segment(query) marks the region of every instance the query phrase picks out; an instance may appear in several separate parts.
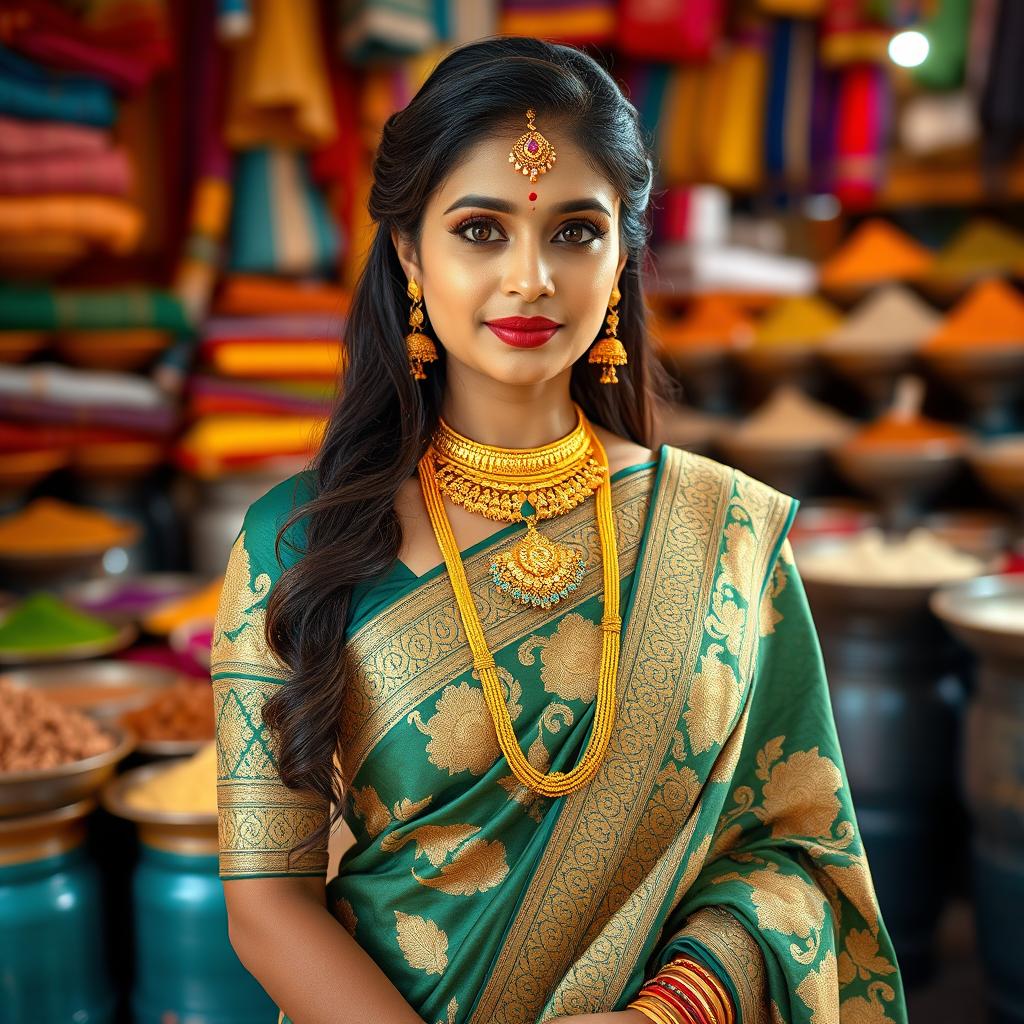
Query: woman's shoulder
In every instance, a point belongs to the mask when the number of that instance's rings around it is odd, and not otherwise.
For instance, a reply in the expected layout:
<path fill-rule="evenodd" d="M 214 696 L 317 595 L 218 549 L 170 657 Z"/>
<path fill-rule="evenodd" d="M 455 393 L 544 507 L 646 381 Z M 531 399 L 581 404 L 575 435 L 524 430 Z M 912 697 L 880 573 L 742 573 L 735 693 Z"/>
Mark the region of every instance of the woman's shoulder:
<path fill-rule="evenodd" d="M 279 548 L 276 544 L 278 532 L 295 510 L 308 502 L 315 494 L 315 476 L 311 470 L 303 470 L 288 477 L 273 486 L 247 507 L 236 542 L 242 541 L 253 563 L 260 565 L 262 571 L 269 572 L 275 577 L 301 557 L 305 543 L 305 520 L 301 519 L 288 530 Z"/>
<path fill-rule="evenodd" d="M 730 521 L 744 520 L 759 534 L 769 531 L 785 535 L 799 506 L 797 499 L 733 466 L 668 443 L 662 445 L 662 468 L 667 487 L 673 487 L 672 499 L 691 508 L 696 501 L 701 501 L 707 506 L 708 514 L 722 521 L 727 528 Z M 722 507 L 730 510 L 727 516 L 720 515 Z"/>

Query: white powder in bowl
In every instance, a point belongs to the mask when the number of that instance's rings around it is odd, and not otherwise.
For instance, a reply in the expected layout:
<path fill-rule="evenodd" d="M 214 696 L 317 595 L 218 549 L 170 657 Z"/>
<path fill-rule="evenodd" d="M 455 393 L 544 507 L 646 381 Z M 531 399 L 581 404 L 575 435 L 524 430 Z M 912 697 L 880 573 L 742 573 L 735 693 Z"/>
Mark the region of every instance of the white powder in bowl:
<path fill-rule="evenodd" d="M 982 560 L 958 551 L 930 530 L 918 528 L 899 538 L 888 538 L 878 529 L 867 529 L 850 542 L 818 551 L 806 551 L 799 559 L 800 572 L 810 579 L 853 584 L 898 585 L 936 585 L 977 576 L 986 569 Z"/>

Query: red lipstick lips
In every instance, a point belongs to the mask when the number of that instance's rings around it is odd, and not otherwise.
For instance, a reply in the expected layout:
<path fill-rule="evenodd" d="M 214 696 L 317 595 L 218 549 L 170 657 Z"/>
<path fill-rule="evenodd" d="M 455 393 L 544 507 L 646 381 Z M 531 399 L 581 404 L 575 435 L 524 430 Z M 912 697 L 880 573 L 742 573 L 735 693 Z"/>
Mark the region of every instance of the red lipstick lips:
<path fill-rule="evenodd" d="M 489 321 L 485 323 L 500 340 L 514 347 L 523 348 L 539 347 L 549 340 L 562 325 L 545 317 L 528 317 L 514 316 Z"/>

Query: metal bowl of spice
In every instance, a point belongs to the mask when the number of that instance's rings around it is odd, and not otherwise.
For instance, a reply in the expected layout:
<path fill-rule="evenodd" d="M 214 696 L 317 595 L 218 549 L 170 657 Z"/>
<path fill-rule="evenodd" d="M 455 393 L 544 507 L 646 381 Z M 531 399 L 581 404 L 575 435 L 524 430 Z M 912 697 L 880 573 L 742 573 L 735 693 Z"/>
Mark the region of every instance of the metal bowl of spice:
<path fill-rule="evenodd" d="M 48 593 L 39 591 L 9 609 L 0 622 L 0 665 L 21 665 L 99 657 L 126 648 L 137 638 L 138 628 L 131 623 L 113 624 L 97 617 L 80 612 Z"/>
<path fill-rule="evenodd" d="M 122 725 L 118 720 L 125 714 L 150 705 L 160 694 L 175 684 L 179 675 L 172 669 L 161 666 L 114 660 L 97 660 L 65 665 L 52 665 L 13 669 L 0 676 L 0 680 L 14 686 L 32 688 L 50 700 L 86 713 L 102 721 Z"/>
<path fill-rule="evenodd" d="M 23 578 L 51 579 L 98 568 L 106 551 L 116 547 L 129 547 L 138 541 L 142 531 L 137 524 L 114 519 L 97 510 L 78 506 L 47 496 L 36 499 L 23 508 L 0 520 L 0 567 Z"/>
<path fill-rule="evenodd" d="M 26 814 L 66 805 L 90 796 L 113 774 L 116 764 L 132 750 L 133 738 L 117 726 L 101 724 L 76 709 L 64 707 L 39 693 L 0 680 L 0 817 Z"/>

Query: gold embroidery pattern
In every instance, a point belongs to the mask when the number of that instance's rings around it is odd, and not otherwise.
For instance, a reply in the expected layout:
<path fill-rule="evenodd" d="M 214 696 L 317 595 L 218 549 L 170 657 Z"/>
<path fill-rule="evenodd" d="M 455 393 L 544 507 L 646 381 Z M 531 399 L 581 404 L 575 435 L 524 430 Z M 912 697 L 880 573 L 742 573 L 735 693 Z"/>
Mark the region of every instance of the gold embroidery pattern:
<path fill-rule="evenodd" d="M 788 934 L 801 941 L 790 944 L 792 960 L 809 968 L 795 991 L 811 1010 L 813 1021 L 862 1020 L 868 1024 L 893 1024 L 881 1001 L 893 1002 L 896 991 L 880 978 L 896 973 L 896 966 L 879 953 L 877 905 L 866 861 L 851 821 L 840 817 L 842 806 L 836 795 L 843 785 L 838 766 L 814 747 L 785 756 L 785 736 L 770 739 L 757 753 L 755 776 L 761 783 L 761 800 L 749 786 L 739 786 L 733 793 L 733 808 L 722 815 L 714 848 L 717 855 L 729 851 L 739 840 L 743 831 L 736 820 L 749 813 L 773 835 L 786 835 L 789 844 L 804 848 L 815 862 L 809 879 L 772 861 L 750 855 L 732 858 L 759 865 L 752 870 L 730 871 L 711 879 L 712 885 L 736 880 L 750 886 L 759 926 Z M 832 949 L 826 949 L 817 967 L 812 967 L 832 932 L 825 928 L 825 910 L 830 904 L 837 923 L 843 896 L 867 924 L 866 930 L 848 929 L 838 960 Z M 840 987 L 867 981 L 867 997 L 842 995 Z"/>
<path fill-rule="evenodd" d="M 622 696 L 616 731 L 600 774 L 590 788 L 565 801 L 555 829 L 473 1018 L 506 1022 L 535 1020 L 539 1001 L 576 958 L 580 933 L 604 937 L 625 921 L 631 933 L 636 920 L 629 920 L 629 890 L 652 872 L 651 858 L 675 847 L 678 820 L 669 828 L 662 817 L 656 843 L 639 837 L 645 809 L 641 794 L 652 792 L 683 709 L 685 687 L 678 682 L 695 663 L 703 633 L 696 609 L 710 607 L 713 579 L 719 558 L 718 542 L 739 475 L 698 456 L 670 448 L 666 450 L 657 521 L 651 521 L 643 563 L 638 573 L 636 605 L 624 638 L 619 678 L 629 680 Z M 602 965 L 596 939 L 572 968 L 579 979 L 586 978 L 586 1002 L 590 1012 L 610 1007 L 624 987 L 641 942 L 620 942 L 610 960 Z M 732 571 L 766 572 L 771 549 L 788 512 L 788 503 L 769 489 L 751 482 L 755 498 L 763 498 L 757 519 L 757 550 L 738 560 Z M 667 891 L 674 873 L 668 871 L 657 881 Z M 622 907 L 622 921 L 609 920 Z M 628 855 L 618 859 L 626 840 Z"/>
<path fill-rule="evenodd" d="M 460 622 L 450 581 L 445 573 L 421 585 L 358 629 L 346 643 L 355 668 L 343 698 L 341 748 L 344 752 L 346 776 L 352 780 L 374 747 L 428 698 L 463 673 L 471 662 L 468 643 Z M 521 605 L 509 607 L 492 585 L 488 568 L 494 556 L 491 545 L 466 560 L 465 567 L 483 627 L 493 650 L 500 650 L 531 633 L 537 610 Z M 616 482 L 612 493 L 621 572 L 624 576 L 631 572 L 642 540 L 649 507 L 652 469 L 634 472 Z M 584 503 L 556 520 L 548 532 L 552 540 L 577 546 L 586 560 L 599 560 L 599 541 L 591 504 Z M 563 609 L 566 614 L 601 592 L 601 574 L 589 573 Z"/>
<path fill-rule="evenodd" d="M 448 945 L 448 938 L 444 931 L 434 922 L 419 916 L 405 914 L 400 911 L 394 911 L 396 920 L 396 935 L 399 946 L 410 968 L 424 971 L 427 975 L 441 975 L 448 965 L 447 951 Z"/>
<path fill-rule="evenodd" d="M 535 633 L 519 646 L 518 659 L 523 666 L 535 665 L 536 658 L 534 651 L 539 648 L 542 666 L 540 674 L 546 692 L 554 693 L 564 700 L 576 700 L 588 703 L 594 703 L 600 667 L 601 637 L 600 626 L 576 613 L 570 613 L 561 618 L 553 635 L 547 637 Z"/>
<path fill-rule="evenodd" d="M 473 838 L 481 831 L 477 825 L 460 824 L 449 826 L 424 825 L 402 836 L 392 832 L 382 840 L 381 849 L 387 852 L 396 852 L 411 841 L 415 843 L 415 860 L 424 855 L 431 865 L 441 869 L 440 875 L 431 877 L 418 875 L 414 867 L 411 873 L 419 884 L 452 895 L 471 895 L 497 887 L 509 872 L 504 843 Z"/>
<path fill-rule="evenodd" d="M 446 1020 L 438 1021 L 437 1024 L 456 1024 L 458 1008 L 458 1003 L 457 998 L 453 997 L 448 1004 L 446 1014 Z"/>
<path fill-rule="evenodd" d="M 343 897 L 338 899 L 334 902 L 333 915 L 354 938 L 358 924 L 358 920 L 351 903 L 348 899 Z"/>
<path fill-rule="evenodd" d="M 316 873 L 327 870 L 327 844 L 296 857 L 288 868 L 288 851 L 316 829 L 328 817 L 325 805 L 316 797 L 291 790 L 280 781 L 271 736 L 262 722 L 262 706 L 279 684 L 227 677 L 213 681 L 218 767 L 218 827 L 221 876 L 236 877 L 255 874 Z"/>
<path fill-rule="evenodd" d="M 832 1024 L 840 1018 L 835 1004 L 835 994 L 838 988 L 836 961 L 834 954 L 830 949 L 822 959 L 817 968 L 809 970 L 796 989 L 796 994 L 811 1009 L 810 1024 Z"/>
<path fill-rule="evenodd" d="M 698 744 L 688 728 L 686 734 L 695 755 L 713 752 L 728 738 L 726 747 L 711 766 L 710 778 L 715 778 L 738 759 L 746 715 L 733 728 L 733 720 L 747 690 L 756 632 L 746 626 L 752 597 L 767 573 L 769 559 L 788 510 L 788 500 L 740 473 L 731 473 L 732 493 L 726 510 L 725 541 L 702 635 L 712 641 L 706 654 L 729 671 L 718 676 L 719 689 L 708 687 L 700 672 L 694 675 L 687 701 L 690 717 L 705 724 L 704 743 Z M 682 742 L 673 742 L 670 757 L 655 782 L 638 827 L 626 833 L 631 838 L 617 872 L 609 871 L 610 881 L 601 904 L 586 933 L 587 943 L 612 915 L 629 913 L 630 886 L 638 879 L 648 877 L 658 859 L 690 815 L 706 820 L 717 811 L 717 802 L 691 810 L 700 786 L 689 787 L 690 801 L 672 806 L 658 780 L 673 780 L 675 768 L 682 769 L 685 752 Z M 628 980 L 628 957 L 601 972 L 622 990 Z M 725 610 L 731 606 L 744 608 L 742 622 L 731 620 L 739 641 L 723 636 L 723 623 L 732 616 Z M 590 994 L 591 1013 L 612 1004 L 608 993 L 602 986 L 594 986 Z M 690 883 L 683 874 L 670 904 L 677 905 Z M 723 660 L 734 657 L 743 672 L 744 684 L 741 688 L 733 668 Z M 666 894 L 663 889 L 650 897 L 658 904 Z M 707 761 L 695 760 L 702 775 Z M 708 556 L 718 555 L 712 543 Z M 640 948 L 634 940 L 625 949 Z M 706 606 L 704 598 L 697 607 Z"/>
<path fill-rule="evenodd" d="M 558 733 L 563 726 L 570 727 L 574 721 L 573 711 L 566 705 L 558 703 L 551 703 L 544 709 L 537 727 L 537 736 L 533 741 L 527 751 L 527 759 L 538 771 L 547 772 L 550 767 L 550 755 L 544 740 L 544 732 Z M 542 820 L 545 808 L 550 805 L 551 799 L 545 797 L 519 782 L 512 773 L 497 779 L 498 784 L 507 791 L 509 799 L 513 800 L 520 804 L 529 817 L 538 822 Z"/>
<path fill-rule="evenodd" d="M 245 531 L 242 529 L 232 548 L 228 561 L 214 625 L 211 652 L 211 674 L 233 672 L 264 675 L 285 680 L 288 670 L 275 656 L 266 643 L 265 628 L 265 603 L 272 586 L 271 576 L 263 571 L 252 579 L 249 554 L 245 544 Z"/>
<path fill-rule="evenodd" d="M 729 911 L 717 906 L 711 906 L 700 909 L 690 916 L 678 935 L 695 938 L 708 948 L 719 960 L 736 989 L 738 1000 L 738 1018 L 745 1024 L 768 1024 L 770 1018 L 764 957 L 759 946 L 746 927 Z"/>

